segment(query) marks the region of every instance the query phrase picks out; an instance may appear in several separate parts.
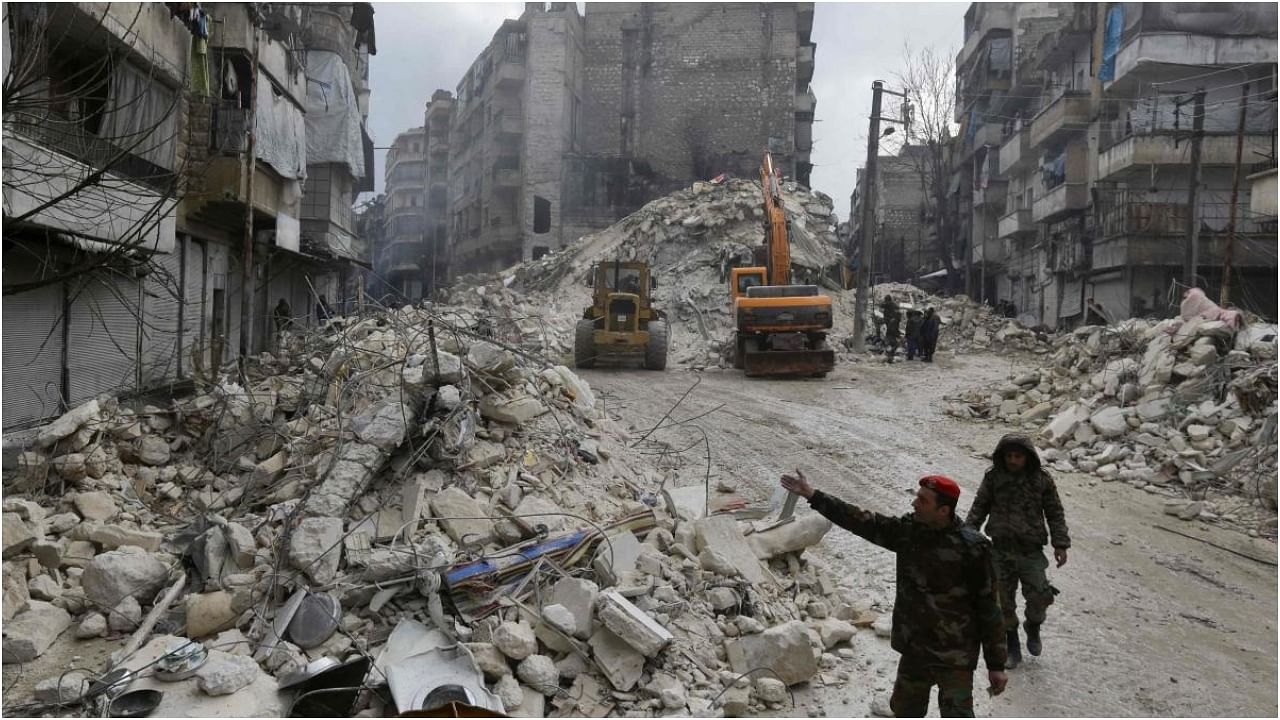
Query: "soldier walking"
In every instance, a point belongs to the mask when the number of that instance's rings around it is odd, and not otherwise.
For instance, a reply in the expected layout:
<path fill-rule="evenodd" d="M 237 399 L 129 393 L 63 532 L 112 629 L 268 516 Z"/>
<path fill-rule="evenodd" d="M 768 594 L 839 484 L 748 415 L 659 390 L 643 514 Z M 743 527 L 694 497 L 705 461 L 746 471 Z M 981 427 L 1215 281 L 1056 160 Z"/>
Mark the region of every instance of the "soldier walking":
<path fill-rule="evenodd" d="M 991 537 L 1000 585 L 1010 669 L 1017 667 L 1022 659 L 1016 608 L 1017 587 L 1021 584 L 1025 603 L 1025 626 L 1028 652 L 1035 657 L 1042 653 L 1041 626 L 1057 592 L 1045 576 L 1049 564 L 1042 547 L 1051 540 L 1057 567 L 1066 564 L 1070 540 L 1063 506 L 1052 477 L 1042 468 L 1040 459 L 1030 439 L 1024 435 L 1010 434 L 1000 440 L 992 456 L 993 467 L 986 472 L 965 523 L 978 531 L 986 521 L 986 533 Z"/>
<path fill-rule="evenodd" d="M 998 696 L 1007 684 L 1005 636 L 989 540 L 973 528 L 962 525 L 954 515 L 961 488 L 951 479 L 936 475 L 921 478 L 911 514 L 895 518 L 865 510 L 814 489 L 799 471 L 781 478 L 782 487 L 808 499 L 812 508 L 842 528 L 896 553 L 896 595 L 893 612 L 892 646 L 901 656 L 890 705 L 896 717 L 922 717 L 927 713 L 932 686 L 938 686 L 938 708 L 943 717 L 973 717 L 973 675 L 981 652 L 987 667 L 991 693 Z"/>

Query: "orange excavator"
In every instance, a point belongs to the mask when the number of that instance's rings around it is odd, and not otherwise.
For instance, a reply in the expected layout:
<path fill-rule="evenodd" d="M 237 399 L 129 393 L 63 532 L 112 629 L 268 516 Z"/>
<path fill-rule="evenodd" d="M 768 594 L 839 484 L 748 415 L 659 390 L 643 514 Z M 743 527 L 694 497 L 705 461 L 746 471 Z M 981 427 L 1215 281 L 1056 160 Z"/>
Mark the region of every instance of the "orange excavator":
<path fill-rule="evenodd" d="M 756 251 L 756 267 L 741 267 L 732 269 L 730 293 L 736 325 L 734 367 L 745 371 L 746 376 L 824 376 L 835 367 L 835 357 L 825 338 L 833 322 L 831 297 L 819 294 L 817 285 L 793 285 L 788 227 L 782 202 L 779 173 L 774 168 L 771 154 L 765 153 L 760 172 L 765 212 L 765 241 Z"/>

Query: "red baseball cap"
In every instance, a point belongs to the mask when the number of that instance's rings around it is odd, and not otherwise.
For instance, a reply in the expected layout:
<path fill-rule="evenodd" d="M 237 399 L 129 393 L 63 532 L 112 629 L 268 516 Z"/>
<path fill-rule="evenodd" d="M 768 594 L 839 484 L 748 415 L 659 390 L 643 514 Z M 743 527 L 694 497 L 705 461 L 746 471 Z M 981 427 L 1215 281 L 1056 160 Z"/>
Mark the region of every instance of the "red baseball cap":
<path fill-rule="evenodd" d="M 959 485 L 953 480 L 945 476 L 939 475 L 929 475 L 921 478 L 919 482 L 920 486 L 932 490 L 953 500 L 958 500 L 961 491 Z"/>

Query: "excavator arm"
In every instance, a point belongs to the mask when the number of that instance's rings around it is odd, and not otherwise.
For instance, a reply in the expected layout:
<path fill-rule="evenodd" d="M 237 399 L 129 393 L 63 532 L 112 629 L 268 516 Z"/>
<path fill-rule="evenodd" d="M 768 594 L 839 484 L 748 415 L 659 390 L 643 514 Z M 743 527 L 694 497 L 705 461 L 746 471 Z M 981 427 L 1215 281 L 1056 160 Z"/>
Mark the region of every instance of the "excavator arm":
<path fill-rule="evenodd" d="M 766 219 L 765 237 L 768 277 L 768 284 L 777 286 L 791 284 L 791 268 L 789 240 L 781 194 L 780 179 L 774 167 L 771 155 L 766 152 L 761 167 L 761 181 Z"/>
<path fill-rule="evenodd" d="M 735 367 L 744 370 L 748 376 L 824 375 L 834 367 L 834 353 L 826 343 L 826 334 L 832 327 L 832 298 L 820 294 L 816 285 L 791 285 L 790 246 L 779 178 L 770 154 L 765 153 L 760 174 L 765 213 L 764 267 L 734 268 L 730 291 L 735 315 Z"/>

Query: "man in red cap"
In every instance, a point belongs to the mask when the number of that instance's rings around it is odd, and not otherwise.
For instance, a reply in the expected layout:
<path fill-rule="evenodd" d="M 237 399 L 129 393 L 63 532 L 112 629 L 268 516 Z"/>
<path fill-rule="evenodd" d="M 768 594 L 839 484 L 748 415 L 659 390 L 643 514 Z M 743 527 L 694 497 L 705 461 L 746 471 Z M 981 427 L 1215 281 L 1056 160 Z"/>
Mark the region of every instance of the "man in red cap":
<path fill-rule="evenodd" d="M 817 490 L 799 472 L 781 477 L 782 487 L 808 499 L 811 507 L 837 525 L 897 554 L 896 591 L 892 629 L 892 646 L 901 656 L 890 706 L 897 717 L 922 717 L 927 713 L 931 688 L 937 685 L 939 711 L 943 717 L 973 717 L 973 675 L 981 652 L 987 667 L 991 694 L 1000 694 L 1006 686 L 1006 638 L 990 543 L 979 531 L 960 523 L 954 514 L 961 489 L 952 479 L 935 474 L 921 478 L 911 514 L 895 518 L 867 511 Z"/>

